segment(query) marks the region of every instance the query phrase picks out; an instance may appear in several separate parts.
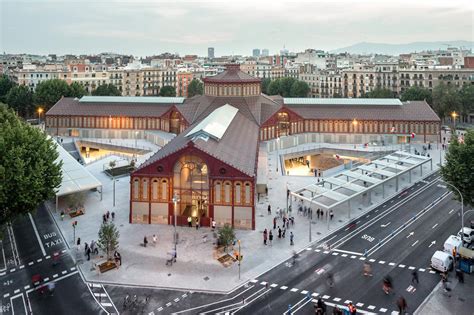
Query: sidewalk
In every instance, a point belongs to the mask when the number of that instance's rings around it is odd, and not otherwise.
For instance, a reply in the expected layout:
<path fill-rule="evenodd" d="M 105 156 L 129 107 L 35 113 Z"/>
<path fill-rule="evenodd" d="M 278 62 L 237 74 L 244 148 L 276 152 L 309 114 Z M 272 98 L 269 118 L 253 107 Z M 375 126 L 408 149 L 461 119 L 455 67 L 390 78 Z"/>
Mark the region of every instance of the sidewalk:
<path fill-rule="evenodd" d="M 434 314 L 470 315 L 474 314 L 474 300 L 473 296 L 474 288 L 474 279 L 472 275 L 466 274 L 464 276 L 464 283 L 460 283 L 456 280 L 453 280 L 448 283 L 448 287 L 452 290 L 446 294 L 442 287 L 441 282 L 437 285 L 433 291 L 418 308 L 414 313 L 415 315 Z M 453 274 L 451 278 L 455 278 Z"/>
<path fill-rule="evenodd" d="M 239 272 L 237 263 L 225 269 L 215 258 L 213 232 L 208 228 L 200 228 L 178 227 L 179 239 L 177 250 L 178 262 L 172 266 L 166 266 L 167 253 L 173 248 L 173 226 L 165 225 L 129 224 L 129 177 L 122 177 L 116 183 L 116 206 L 112 207 L 113 181 L 103 173 L 103 165 L 116 158 L 112 156 L 91 164 L 86 167 L 103 185 L 103 197 L 102 201 L 97 193 L 89 192 L 85 202 L 86 214 L 72 219 L 68 217 L 61 221 L 58 214 L 66 204 L 60 202 L 58 213 L 52 213 L 65 237 L 77 255 L 79 267 L 87 280 L 104 282 L 189 290 L 195 291 L 226 292 L 254 278 L 290 257 L 294 250 L 302 250 L 309 245 L 309 228 L 310 220 L 294 211 L 295 225 L 288 230 L 285 239 L 277 239 L 278 230 L 273 230 L 273 220 L 277 208 L 286 208 L 286 186 L 293 190 L 314 182 L 314 176 L 282 176 L 280 172 L 276 172 L 276 153 L 260 152 L 258 164 L 267 166 L 257 176 L 263 176 L 269 187 L 268 196 L 262 197 L 256 206 L 256 231 L 236 230 L 236 236 L 241 242 L 241 252 L 243 259 L 241 266 L 241 280 L 237 279 Z M 119 250 L 122 257 L 122 265 L 120 269 L 99 274 L 94 267 L 95 263 L 102 262 L 105 258 L 93 257 L 88 262 L 84 256 L 84 242 L 90 242 L 97 239 L 103 215 L 106 211 L 115 212 L 115 223 L 120 233 Z M 349 220 L 347 210 L 334 211 L 334 219 L 329 222 L 317 219 L 313 208 L 313 224 L 311 224 L 311 240 L 314 242 L 346 224 Z M 382 199 L 380 195 L 372 197 L 372 204 L 353 203 L 351 220 L 363 214 L 377 205 Z M 265 228 L 273 231 L 274 238 L 272 246 L 263 244 L 263 232 Z M 76 237 L 81 237 L 81 248 L 78 252 L 73 245 L 73 234 L 72 221 L 78 221 L 76 228 Z M 400 181 L 400 190 L 408 186 L 408 178 Z M 395 188 L 386 188 L 386 197 L 395 194 Z M 294 246 L 290 246 L 289 232 L 294 232 Z M 152 234 L 157 234 L 158 242 L 153 247 Z M 149 242 L 146 248 L 142 246 L 144 236 L 147 236 Z M 268 216 L 267 209 L 269 200 L 272 206 L 272 214 Z M 412 184 L 419 180 L 419 175 L 413 175 Z M 432 171 L 427 169 L 422 173 L 426 175 Z M 277 226 L 283 223 L 279 219 Z"/>

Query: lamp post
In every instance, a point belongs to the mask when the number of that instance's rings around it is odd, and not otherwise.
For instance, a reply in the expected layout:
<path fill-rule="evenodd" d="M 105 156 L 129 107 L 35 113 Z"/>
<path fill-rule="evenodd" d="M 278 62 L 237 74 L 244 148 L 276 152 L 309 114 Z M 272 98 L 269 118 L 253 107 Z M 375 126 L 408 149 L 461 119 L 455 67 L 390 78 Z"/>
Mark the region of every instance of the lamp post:
<path fill-rule="evenodd" d="M 38 114 L 38 119 L 40 125 L 41 123 L 41 115 L 43 112 L 43 108 L 39 107 L 37 110 Z"/>
<path fill-rule="evenodd" d="M 276 140 L 277 142 L 276 141 L 277 145 L 277 151 L 276 166 L 276 172 L 278 173 L 279 157 L 279 145 L 280 139 L 278 136 Z"/>
<path fill-rule="evenodd" d="M 241 242 L 242 241 L 238 240 L 238 253 L 239 253 L 238 258 L 238 262 L 239 276 L 238 278 L 240 281 L 241 277 L 241 259 L 242 261 L 241 256 Z"/>
<path fill-rule="evenodd" d="M 72 223 L 73 229 L 73 244 L 74 246 L 76 242 L 75 233 L 75 229 L 77 225 L 77 221 L 73 221 Z"/>
<path fill-rule="evenodd" d="M 115 179 L 115 175 L 113 178 L 113 207 L 115 207 L 115 199 L 116 201 L 115 194 L 116 196 L 115 191 L 115 182 L 119 180 L 117 180 Z"/>
<path fill-rule="evenodd" d="M 440 179 L 438 180 L 450 186 L 455 190 L 456 190 L 459 195 L 460 195 L 461 201 L 461 225 L 462 223 L 461 229 L 461 233 L 463 233 L 464 223 L 464 216 L 463 201 L 463 197 L 459 189 L 455 186 L 454 185 L 447 182 L 443 180 Z M 438 185 L 439 187 L 446 188 L 446 186 L 440 185 Z M 462 236 L 462 240 L 464 239 Z"/>
<path fill-rule="evenodd" d="M 453 132 L 457 131 L 456 130 L 456 118 L 458 115 L 454 110 L 451 114 L 451 115 L 453 119 Z"/>
<path fill-rule="evenodd" d="M 175 194 L 172 199 L 172 200 L 174 204 L 174 247 L 175 255 L 177 258 L 177 232 L 176 228 L 177 224 L 177 204 L 180 200 Z"/>
<path fill-rule="evenodd" d="M 355 135 L 356 129 L 358 122 L 356 119 L 353 119 L 352 123 L 353 127 L 353 137 L 354 147 L 355 145 Z"/>

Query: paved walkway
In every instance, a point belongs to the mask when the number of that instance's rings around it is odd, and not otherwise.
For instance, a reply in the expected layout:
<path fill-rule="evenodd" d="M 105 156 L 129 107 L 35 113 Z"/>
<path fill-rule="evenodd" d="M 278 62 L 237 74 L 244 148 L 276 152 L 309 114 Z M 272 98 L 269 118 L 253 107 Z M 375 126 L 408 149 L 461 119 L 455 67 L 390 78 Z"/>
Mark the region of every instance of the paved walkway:
<path fill-rule="evenodd" d="M 236 231 L 237 238 L 241 240 L 241 252 L 244 257 L 241 266 L 241 279 L 238 278 L 239 271 L 237 263 L 225 269 L 216 259 L 213 243 L 213 232 L 208 228 L 202 228 L 197 231 L 193 228 L 179 227 L 178 262 L 172 266 L 166 266 L 167 253 L 173 248 L 173 226 L 129 224 L 129 177 L 121 177 L 116 183 L 116 206 L 113 208 L 113 181 L 103 173 L 103 165 L 116 158 L 112 156 L 88 165 L 87 169 L 103 183 L 103 199 L 95 192 L 88 193 L 85 203 L 86 214 L 71 220 L 68 216 L 61 222 L 58 213 L 52 213 L 70 245 L 74 248 L 72 221 L 77 220 L 76 236 L 81 238 L 81 249 L 76 251 L 79 267 L 87 280 L 134 285 L 144 285 L 193 290 L 226 292 L 266 271 L 291 256 L 292 251 L 307 248 L 309 241 L 309 221 L 307 217 L 294 214 L 295 226 L 290 228 L 285 239 L 278 239 L 275 232 L 272 246 L 263 244 L 262 232 L 266 228 L 271 230 L 276 208 L 286 208 L 286 184 L 292 189 L 299 188 L 315 181 L 314 177 L 294 176 L 283 176 L 275 171 L 276 152 L 268 154 L 261 149 L 258 163 L 267 167 L 259 169 L 259 182 L 267 181 L 269 188 L 268 197 L 263 197 L 256 205 L 256 231 Z M 102 222 L 102 216 L 106 211 L 115 212 L 115 222 L 120 233 L 119 250 L 122 256 L 123 263 L 120 269 L 99 274 L 94 267 L 95 263 L 103 261 L 104 257 L 94 257 L 88 262 L 83 255 L 83 243 L 97 240 L 99 228 Z M 312 228 L 311 238 L 313 242 L 346 224 L 349 220 L 347 210 L 335 211 L 334 219 L 328 223 L 317 220 L 314 214 Z M 373 207 L 381 200 L 381 196 L 372 197 L 373 205 L 354 202 L 352 218 L 361 215 Z M 295 245 L 290 247 L 289 231 L 295 234 Z M 273 210 L 271 216 L 267 212 L 267 207 L 270 199 Z M 158 241 L 155 247 L 152 242 L 152 234 L 157 234 Z M 142 246 L 144 236 L 147 236 L 149 243 L 146 248 Z M 401 181 L 401 186 L 408 186 L 408 180 Z M 59 205 L 60 210 L 66 206 L 63 200 Z M 417 176 L 413 176 L 413 182 L 418 181 Z M 387 196 L 394 193 L 387 189 Z M 137 163 L 141 163 L 145 157 L 141 157 Z"/>

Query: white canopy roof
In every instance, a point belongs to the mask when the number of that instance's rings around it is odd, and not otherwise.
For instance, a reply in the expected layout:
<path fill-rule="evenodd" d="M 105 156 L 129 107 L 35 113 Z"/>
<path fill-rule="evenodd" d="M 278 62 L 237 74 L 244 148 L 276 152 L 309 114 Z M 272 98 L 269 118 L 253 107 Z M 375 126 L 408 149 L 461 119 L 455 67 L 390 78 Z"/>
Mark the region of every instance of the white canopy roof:
<path fill-rule="evenodd" d="M 61 145 L 57 144 L 56 149 L 59 154 L 58 158 L 56 162 L 63 161 L 62 170 L 62 181 L 60 186 L 56 194 L 57 197 L 84 191 L 90 190 L 95 188 L 102 187 L 101 182 L 97 179 L 82 165 L 67 152 Z"/>

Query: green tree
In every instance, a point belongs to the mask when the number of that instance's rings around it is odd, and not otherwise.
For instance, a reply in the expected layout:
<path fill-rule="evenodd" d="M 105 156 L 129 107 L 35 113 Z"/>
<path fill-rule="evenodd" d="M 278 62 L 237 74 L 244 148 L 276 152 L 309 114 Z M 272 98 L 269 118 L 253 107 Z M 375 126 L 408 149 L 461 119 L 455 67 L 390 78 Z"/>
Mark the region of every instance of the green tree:
<path fill-rule="evenodd" d="M 309 92 L 310 92 L 310 88 L 309 85 L 305 82 L 296 80 L 291 87 L 290 94 L 291 97 L 307 97 Z"/>
<path fill-rule="evenodd" d="M 22 117 L 31 117 L 34 112 L 33 95 L 29 88 L 25 86 L 21 85 L 17 86 L 12 87 L 6 96 L 6 103 L 15 111 Z"/>
<path fill-rule="evenodd" d="M 81 84 L 77 82 L 73 82 L 69 87 L 69 93 L 66 95 L 65 96 L 71 97 L 75 97 L 80 98 L 83 96 L 89 94 Z"/>
<path fill-rule="evenodd" d="M 218 232 L 218 237 L 220 245 L 224 245 L 224 251 L 227 251 L 227 247 L 232 244 L 235 239 L 235 233 L 233 227 L 229 224 L 225 224 L 224 227 L 220 228 Z"/>
<path fill-rule="evenodd" d="M 459 93 L 460 93 L 461 103 L 461 114 L 465 119 L 469 114 L 474 112 L 474 85 L 470 84 L 467 84 L 462 87 Z"/>
<path fill-rule="evenodd" d="M 393 92 L 391 90 L 384 88 L 376 88 L 365 95 L 368 98 L 393 98 L 394 96 Z"/>
<path fill-rule="evenodd" d="M 459 142 L 456 136 L 455 136 L 449 147 L 448 151 L 446 154 L 446 161 L 445 165 L 441 167 L 441 174 L 444 181 L 455 186 L 461 193 L 463 197 L 464 203 L 466 205 L 474 206 L 474 129 L 469 129 L 464 136 L 464 143 Z M 449 188 L 459 201 L 460 199 L 458 192 L 448 185 Z"/>
<path fill-rule="evenodd" d="M 189 85 L 188 86 L 188 97 L 192 97 L 196 95 L 202 95 L 204 90 L 204 86 L 202 82 L 197 79 L 193 79 Z"/>
<path fill-rule="evenodd" d="M 160 90 L 159 94 L 160 96 L 169 97 L 175 97 L 176 95 L 176 91 L 175 87 L 171 86 L 163 86 Z"/>
<path fill-rule="evenodd" d="M 280 78 L 281 84 L 280 83 L 281 90 L 279 94 L 284 97 L 291 97 L 292 95 L 292 89 L 293 85 L 297 80 L 293 78 L 289 77 L 283 77 L 285 78 Z"/>
<path fill-rule="evenodd" d="M 267 89 L 269 95 L 281 95 L 281 81 L 280 79 L 276 79 L 271 81 Z"/>
<path fill-rule="evenodd" d="M 12 87 L 13 88 L 15 85 L 15 83 L 10 80 L 7 75 L 3 75 L 1 76 L 0 77 L 0 102 L 6 102 L 6 96 Z"/>
<path fill-rule="evenodd" d="M 44 108 L 46 112 L 56 103 L 63 97 L 67 97 L 71 96 L 71 89 L 65 81 L 58 79 L 51 79 L 39 83 L 36 88 L 34 98 L 36 104 Z"/>
<path fill-rule="evenodd" d="M 37 128 L 28 125 L 18 118 L 15 113 L 4 104 L 0 104 L 0 212 L 0 226 L 34 210 L 43 202 L 54 197 L 57 189 L 61 183 L 61 170 L 62 162 L 56 162 L 58 154 L 55 148 L 56 144 Z"/>
<path fill-rule="evenodd" d="M 402 93 L 401 97 L 401 101 L 419 101 L 426 100 L 427 104 L 432 104 L 432 94 L 428 89 L 420 87 L 414 86 L 412 86 L 404 92 Z"/>
<path fill-rule="evenodd" d="M 444 121 L 445 117 L 450 115 L 454 111 L 459 111 L 462 103 L 460 94 L 456 88 L 452 85 L 448 85 L 441 83 L 433 89 L 433 108 L 441 119 Z"/>
<path fill-rule="evenodd" d="M 97 96 L 121 96 L 121 92 L 119 91 L 115 85 L 111 84 L 102 84 L 104 85 L 99 85 L 96 90 L 92 91 L 92 95 Z"/>
<path fill-rule="evenodd" d="M 119 237 L 120 235 L 115 225 L 111 222 L 109 223 L 103 223 L 100 228 L 98 235 L 98 239 L 97 244 L 99 248 L 105 252 L 108 260 L 111 260 L 113 255 L 114 251 L 118 249 L 119 243 Z"/>
<path fill-rule="evenodd" d="M 264 78 L 261 82 L 261 89 L 262 93 L 267 94 L 269 94 L 268 88 L 272 80 L 269 78 Z"/>

